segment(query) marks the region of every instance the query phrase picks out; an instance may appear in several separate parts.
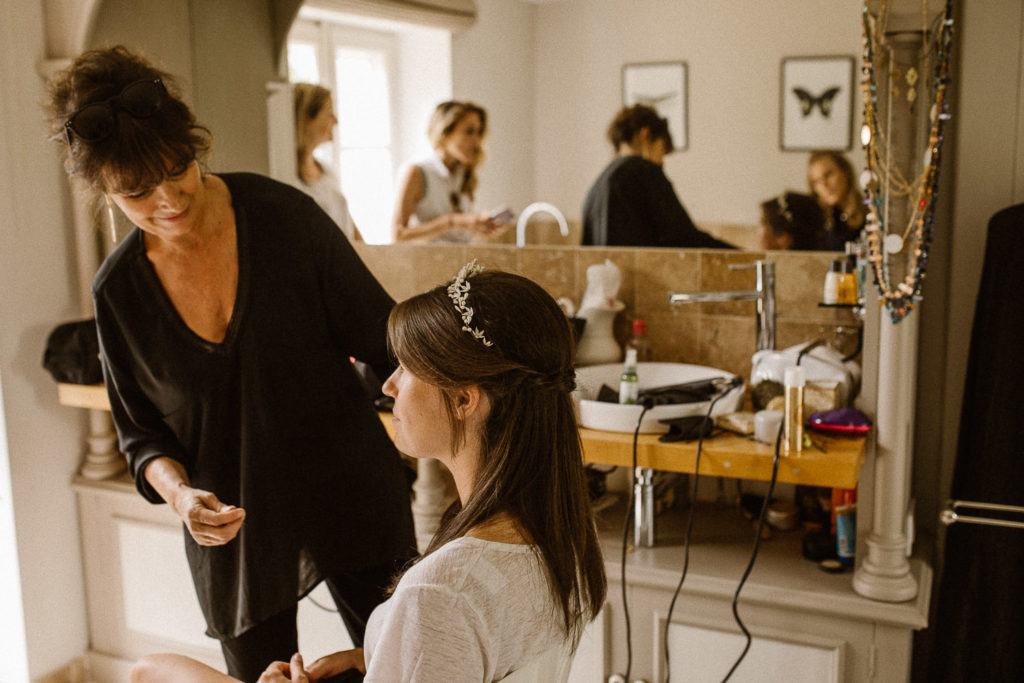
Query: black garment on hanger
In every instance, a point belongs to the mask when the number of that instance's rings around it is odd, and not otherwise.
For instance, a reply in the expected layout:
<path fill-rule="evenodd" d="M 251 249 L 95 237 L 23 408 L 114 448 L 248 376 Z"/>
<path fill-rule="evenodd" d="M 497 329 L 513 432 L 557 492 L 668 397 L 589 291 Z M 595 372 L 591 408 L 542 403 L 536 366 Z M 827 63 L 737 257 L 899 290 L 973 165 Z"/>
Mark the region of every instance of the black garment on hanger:
<path fill-rule="evenodd" d="M 997 212 L 989 222 L 984 264 L 972 332 L 965 385 L 958 448 L 950 497 L 956 500 L 1024 506 L 1024 420 L 1021 415 L 1024 392 L 1024 203 Z M 1024 530 L 957 522 L 949 527 L 946 539 L 942 577 L 935 610 L 929 681 L 1023 681 L 1024 673 Z"/>

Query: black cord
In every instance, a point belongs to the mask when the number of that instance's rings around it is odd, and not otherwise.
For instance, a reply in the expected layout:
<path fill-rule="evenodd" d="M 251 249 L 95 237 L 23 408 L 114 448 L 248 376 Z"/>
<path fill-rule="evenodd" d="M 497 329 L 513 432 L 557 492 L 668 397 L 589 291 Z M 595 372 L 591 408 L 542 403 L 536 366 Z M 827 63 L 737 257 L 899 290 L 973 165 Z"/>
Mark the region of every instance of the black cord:
<path fill-rule="evenodd" d="M 671 673 L 668 634 L 674 608 L 677 598 L 680 593 L 687 574 L 690 554 L 690 542 L 694 519 L 697 496 L 700 462 L 704 437 L 704 430 L 700 429 L 699 434 L 691 490 L 688 521 L 684 541 L 684 562 L 681 576 L 672 598 L 665 622 L 663 641 L 666 666 L 666 683 L 670 681 Z M 725 396 L 729 391 L 722 392 L 711 401 L 704 419 L 709 420 L 714 406 L 718 400 Z"/>
<path fill-rule="evenodd" d="M 732 596 L 732 616 L 746 640 L 743 650 L 735 660 L 728 674 L 722 679 L 722 683 L 728 681 L 750 649 L 753 638 L 741 619 L 737 607 L 740 592 L 754 567 L 754 562 L 758 557 L 758 549 L 761 545 L 761 533 L 764 529 L 766 516 L 771 496 L 775 489 L 775 481 L 778 474 L 778 458 L 782 443 L 782 430 L 785 424 L 784 422 L 778 426 L 778 434 L 775 438 L 775 455 L 772 459 L 771 472 L 771 480 L 768 484 L 768 491 L 761 505 L 761 514 L 758 518 L 758 527 L 757 534 L 754 538 L 754 549 L 743 573 L 735 592 Z"/>
<path fill-rule="evenodd" d="M 632 462 L 630 494 L 626 512 L 623 534 L 620 568 L 620 574 L 621 590 L 626 633 L 627 661 L 625 676 L 627 682 L 630 677 L 632 660 L 631 627 L 627 598 L 626 569 L 626 560 L 630 522 L 633 516 L 633 508 L 636 503 L 634 492 L 636 485 L 637 456 L 638 434 L 644 416 L 653 405 L 649 399 L 643 402 L 642 409 L 634 432 L 632 446 Z"/>

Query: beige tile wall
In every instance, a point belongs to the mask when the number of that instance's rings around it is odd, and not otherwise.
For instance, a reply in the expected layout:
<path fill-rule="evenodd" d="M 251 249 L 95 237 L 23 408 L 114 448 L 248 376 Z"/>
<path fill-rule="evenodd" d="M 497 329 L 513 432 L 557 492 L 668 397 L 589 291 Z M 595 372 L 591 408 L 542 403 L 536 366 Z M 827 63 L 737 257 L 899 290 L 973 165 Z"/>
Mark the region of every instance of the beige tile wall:
<path fill-rule="evenodd" d="M 776 263 L 777 325 L 777 349 L 820 338 L 831 339 L 842 335 L 847 349 L 854 343 L 856 323 L 850 311 L 818 307 L 825 273 L 834 254 L 823 252 L 740 252 L 716 250 L 575 247 L 571 246 L 529 246 L 517 249 L 510 245 L 357 245 L 358 252 L 392 296 L 399 300 L 449 281 L 463 264 L 475 257 L 484 267 L 514 271 L 535 280 L 555 298 L 564 296 L 579 304 L 586 287 L 586 268 L 610 258 L 621 270 L 620 299 L 626 304 L 614 327 L 619 341 L 626 342 L 634 317 L 646 319 L 654 360 L 685 362 L 716 367 L 748 377 L 756 341 L 755 305 L 753 301 L 691 304 L 668 304 L 669 291 L 754 289 L 754 270 L 731 270 L 729 264 L 749 264 L 762 257 Z"/>

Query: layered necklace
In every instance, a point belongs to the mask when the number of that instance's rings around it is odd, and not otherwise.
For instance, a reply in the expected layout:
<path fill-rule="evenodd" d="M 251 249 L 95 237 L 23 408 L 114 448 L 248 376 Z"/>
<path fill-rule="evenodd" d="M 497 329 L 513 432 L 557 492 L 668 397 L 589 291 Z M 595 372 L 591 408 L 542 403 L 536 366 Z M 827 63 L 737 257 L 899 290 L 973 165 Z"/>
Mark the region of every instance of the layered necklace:
<path fill-rule="evenodd" d="M 921 289 L 927 266 L 934 225 L 940 162 L 945 123 L 951 118 L 946 92 L 950 77 L 950 59 L 953 23 L 952 0 L 947 0 L 937 39 L 932 87 L 933 98 L 929 114 L 929 131 L 922 172 L 912 183 L 903 179 L 896 169 L 887 166 L 888 146 L 878 123 L 878 89 L 875 70 L 875 44 L 882 48 L 882 37 L 868 8 L 870 0 L 866 0 L 862 9 L 864 43 L 861 87 L 864 101 L 863 124 L 861 139 L 866 155 L 866 169 L 860 178 L 866 197 L 867 214 L 864 227 L 867 245 L 867 259 L 880 295 L 879 305 L 885 305 L 894 323 L 906 317 L 921 299 Z M 898 234 L 887 234 L 885 197 L 889 190 L 908 197 L 912 204 L 907 228 L 902 237 Z M 913 266 L 901 281 L 895 282 L 890 275 L 886 251 L 894 255 L 902 250 L 904 241 L 912 235 Z M 912 68 L 907 76 L 912 89 L 907 98 L 913 102 L 913 83 L 910 79 Z M 883 0 L 880 17 L 888 13 Z"/>

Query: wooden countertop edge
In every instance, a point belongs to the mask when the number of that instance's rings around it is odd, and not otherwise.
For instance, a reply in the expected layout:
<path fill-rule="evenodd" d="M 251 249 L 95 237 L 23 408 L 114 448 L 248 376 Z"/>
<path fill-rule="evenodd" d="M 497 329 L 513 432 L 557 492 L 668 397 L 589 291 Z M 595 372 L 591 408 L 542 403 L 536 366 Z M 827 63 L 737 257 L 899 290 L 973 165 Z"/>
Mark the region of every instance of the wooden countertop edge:
<path fill-rule="evenodd" d="M 837 437 L 814 433 L 811 438 L 816 445 L 795 455 L 784 454 L 779 458 L 778 481 L 851 489 L 856 487 L 865 451 L 866 437 Z M 771 476 L 774 447 L 738 435 L 725 433 L 704 440 L 700 456 L 700 474 L 745 479 L 768 480 Z M 668 471 L 692 473 L 697 465 L 697 444 L 683 442 L 665 443 L 658 441 L 658 435 L 642 434 L 637 439 L 637 461 L 639 466 Z M 580 428 L 585 460 L 592 463 L 631 467 L 633 434 Z M 58 399 L 61 404 L 81 408 L 110 410 L 109 400 L 104 385 L 81 385 L 58 383 Z M 390 435 L 393 431 L 389 413 L 380 413 L 381 420 Z"/>

